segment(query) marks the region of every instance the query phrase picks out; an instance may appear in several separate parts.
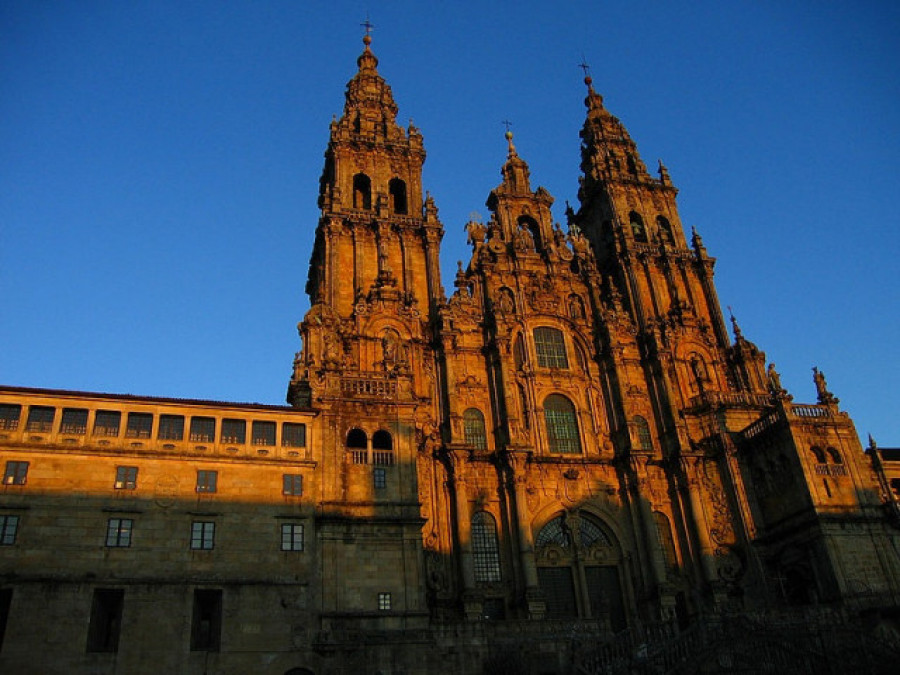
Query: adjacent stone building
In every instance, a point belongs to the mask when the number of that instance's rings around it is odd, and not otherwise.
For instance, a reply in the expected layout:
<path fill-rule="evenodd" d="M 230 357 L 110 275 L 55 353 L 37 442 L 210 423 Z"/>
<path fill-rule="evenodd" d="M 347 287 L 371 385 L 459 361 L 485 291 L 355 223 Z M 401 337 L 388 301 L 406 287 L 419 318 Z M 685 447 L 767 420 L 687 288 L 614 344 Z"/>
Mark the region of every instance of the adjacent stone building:
<path fill-rule="evenodd" d="M 489 220 L 467 224 L 471 258 L 457 273 L 449 296 L 440 281 L 439 250 L 444 232 L 435 202 L 422 188 L 423 139 L 416 127 L 398 127 L 392 91 L 378 72 L 368 36 L 340 118 L 332 121 L 319 190 L 320 215 L 306 288 L 312 306 L 299 326 L 303 346 L 294 359 L 286 407 L 0 387 L 0 671 L 12 673 L 508 673 L 693 672 L 751 672 L 763 661 L 780 670 L 832 672 L 833 664 L 876 672 L 894 657 L 900 578 L 899 463 L 896 450 L 862 449 L 855 428 L 816 370 L 817 403 L 795 403 L 761 350 L 744 337 L 733 317 L 730 336 L 713 283 L 714 262 L 697 233 L 685 234 L 666 167 L 651 177 L 630 136 L 587 79 L 579 210 L 567 209 L 565 231 L 552 217 L 553 196 L 533 182 L 510 134 L 500 184 L 488 193 Z"/>

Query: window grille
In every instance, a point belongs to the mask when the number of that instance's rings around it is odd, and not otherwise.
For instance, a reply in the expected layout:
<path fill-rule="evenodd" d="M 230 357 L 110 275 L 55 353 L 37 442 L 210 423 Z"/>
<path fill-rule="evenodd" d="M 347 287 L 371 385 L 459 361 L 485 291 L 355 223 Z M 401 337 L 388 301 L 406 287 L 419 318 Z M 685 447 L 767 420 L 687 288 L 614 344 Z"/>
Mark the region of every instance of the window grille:
<path fill-rule="evenodd" d="M 534 330 L 534 337 L 539 366 L 543 368 L 554 368 L 567 369 L 568 365 L 565 341 L 562 331 L 549 327 L 539 327 Z"/>

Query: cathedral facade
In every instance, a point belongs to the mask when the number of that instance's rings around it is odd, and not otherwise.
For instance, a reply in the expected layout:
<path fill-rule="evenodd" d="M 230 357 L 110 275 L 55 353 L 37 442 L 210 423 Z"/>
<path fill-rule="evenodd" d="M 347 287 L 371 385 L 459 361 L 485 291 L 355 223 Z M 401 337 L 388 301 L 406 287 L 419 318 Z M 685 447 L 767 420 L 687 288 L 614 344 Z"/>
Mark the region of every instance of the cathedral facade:
<path fill-rule="evenodd" d="M 318 196 L 320 211 L 306 289 L 312 306 L 299 325 L 303 348 L 295 356 L 285 407 L 3 387 L 0 393 L 0 671 L 14 673 L 433 673 L 437 672 L 614 673 L 657 658 L 660 672 L 725 672 L 767 648 L 776 666 L 816 670 L 823 651 L 784 648 L 775 635 L 746 653 L 708 651 L 733 641 L 732 626 L 762 630 L 773 615 L 836 627 L 864 617 L 873 637 L 859 636 L 874 668 L 890 654 L 900 599 L 899 458 L 873 446 L 863 450 L 852 422 L 816 370 L 816 403 L 796 403 L 758 348 L 722 313 L 713 278 L 714 263 L 697 232 L 684 232 L 666 167 L 651 176 L 628 132 L 587 79 L 578 210 L 567 208 L 565 229 L 552 218 L 553 196 L 537 187 L 510 134 L 500 182 L 487 196 L 488 219 L 467 224 L 471 257 L 445 291 L 438 266 L 443 229 L 436 204 L 422 186 L 423 137 L 413 125 L 398 127 L 396 104 L 367 38 L 340 117 L 332 122 Z"/>

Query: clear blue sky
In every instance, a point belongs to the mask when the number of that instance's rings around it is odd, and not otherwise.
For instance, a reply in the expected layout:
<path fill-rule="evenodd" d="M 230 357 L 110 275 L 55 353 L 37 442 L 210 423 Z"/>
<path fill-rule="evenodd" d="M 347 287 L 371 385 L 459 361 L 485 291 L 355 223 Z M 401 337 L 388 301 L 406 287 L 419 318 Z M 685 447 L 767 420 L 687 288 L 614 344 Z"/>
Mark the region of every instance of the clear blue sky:
<path fill-rule="evenodd" d="M 414 118 L 429 151 L 424 177 L 447 231 L 442 252 L 445 285 L 450 288 L 456 259 L 468 259 L 462 226 L 497 184 L 505 150 L 501 120 L 511 119 L 519 153 L 530 163 L 533 185 L 543 185 L 556 197 L 555 216 L 562 221 L 565 199 L 575 203 L 584 90 L 578 65 L 584 55 L 609 109 L 624 121 L 649 166 L 661 157 L 671 170 L 685 224 L 697 226 L 717 264 L 717 283 L 722 305 L 732 305 L 746 336 L 767 352 L 798 402 L 815 400 L 810 368 L 817 364 L 863 435 L 870 431 L 882 445 L 900 445 L 898 328 L 900 225 L 900 3 L 892 2 L 341 2 L 83 2 L 11 0 L 0 5 L 0 377 L 4 384 L 236 401 L 283 402 L 293 354 L 300 346 L 295 327 L 309 306 L 303 290 L 317 216 L 317 188 L 331 115 L 342 111 L 344 84 L 354 74 L 366 12 L 375 25 L 373 48 L 400 107 L 400 122 Z"/>

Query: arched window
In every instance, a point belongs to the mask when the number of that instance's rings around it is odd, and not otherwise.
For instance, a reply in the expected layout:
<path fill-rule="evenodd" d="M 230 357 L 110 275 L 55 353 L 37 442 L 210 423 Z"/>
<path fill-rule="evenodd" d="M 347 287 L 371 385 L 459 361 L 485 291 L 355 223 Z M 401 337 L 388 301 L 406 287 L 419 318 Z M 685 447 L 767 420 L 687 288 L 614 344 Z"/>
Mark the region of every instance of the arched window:
<path fill-rule="evenodd" d="M 843 462 L 842 458 L 839 452 L 833 447 L 829 446 L 827 449 L 828 456 L 834 464 L 842 464 Z"/>
<path fill-rule="evenodd" d="M 551 327 L 539 327 L 534 330 L 534 337 L 539 366 L 545 368 L 557 368 L 568 369 L 568 364 L 564 337 L 562 331 Z"/>
<path fill-rule="evenodd" d="M 394 461 L 392 441 L 392 435 L 387 431 L 383 430 L 379 430 L 374 433 L 372 438 L 373 456 L 373 464 L 377 466 L 389 466 L 393 465 Z"/>
<path fill-rule="evenodd" d="M 678 561 L 675 543 L 670 522 L 667 516 L 663 512 L 655 511 L 653 515 L 656 524 L 659 541 L 667 568 L 673 570 L 678 568 Z"/>
<path fill-rule="evenodd" d="M 371 210 L 371 182 L 368 176 L 362 173 L 354 175 L 353 182 L 353 209 Z"/>
<path fill-rule="evenodd" d="M 671 225 L 667 219 L 663 216 L 658 216 L 656 220 L 660 235 L 665 242 L 670 243 L 674 243 L 674 237 Z"/>
<path fill-rule="evenodd" d="M 498 539 L 495 520 L 492 515 L 484 511 L 480 511 L 473 514 L 471 522 L 471 539 L 474 567 L 475 581 L 481 583 L 499 582 L 501 580 Z"/>
<path fill-rule="evenodd" d="M 652 451 L 653 447 L 652 438 L 647 420 L 641 416 L 635 416 L 632 421 L 634 425 L 637 435 L 639 448 L 643 451 Z"/>
<path fill-rule="evenodd" d="M 821 464 L 825 464 L 826 460 L 825 455 L 821 448 L 817 446 L 812 446 L 810 449 L 816 460 L 816 463 Z"/>
<path fill-rule="evenodd" d="M 544 411 L 549 449 L 553 453 L 581 453 L 581 447 L 575 408 L 571 401 L 564 396 L 557 394 L 551 394 L 544 400 Z"/>
<path fill-rule="evenodd" d="M 368 439 L 367 434 L 362 429 L 354 428 L 349 431 L 347 437 L 346 446 L 349 453 L 354 464 L 368 464 L 368 451 L 367 453 Z"/>
<path fill-rule="evenodd" d="M 406 185 L 404 181 L 398 178 L 394 178 L 389 183 L 389 191 L 392 211 L 396 214 L 404 215 L 408 214 L 407 195 Z"/>
<path fill-rule="evenodd" d="M 592 516 L 582 511 L 554 517 L 535 536 L 535 550 L 539 584 L 546 598 L 548 618 L 595 618 L 608 617 L 611 627 L 617 631 L 626 628 L 625 608 L 619 576 L 620 552 L 614 540 Z"/>
<path fill-rule="evenodd" d="M 636 162 L 633 156 L 629 154 L 627 157 L 627 167 L 629 172 L 634 175 L 637 175 L 638 171 Z"/>
<path fill-rule="evenodd" d="M 474 408 L 468 408 L 463 415 L 465 443 L 479 450 L 487 450 L 487 445 L 485 419 L 481 411 Z"/>
<path fill-rule="evenodd" d="M 640 215 L 633 211 L 631 211 L 629 218 L 633 235 L 636 241 L 643 242 L 647 241 L 646 229 L 643 220 Z"/>
<path fill-rule="evenodd" d="M 578 342 L 573 340 L 573 343 L 575 348 L 576 356 L 579 366 L 585 374 L 589 374 L 589 361 L 585 352 L 582 346 Z"/>

